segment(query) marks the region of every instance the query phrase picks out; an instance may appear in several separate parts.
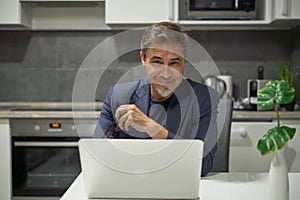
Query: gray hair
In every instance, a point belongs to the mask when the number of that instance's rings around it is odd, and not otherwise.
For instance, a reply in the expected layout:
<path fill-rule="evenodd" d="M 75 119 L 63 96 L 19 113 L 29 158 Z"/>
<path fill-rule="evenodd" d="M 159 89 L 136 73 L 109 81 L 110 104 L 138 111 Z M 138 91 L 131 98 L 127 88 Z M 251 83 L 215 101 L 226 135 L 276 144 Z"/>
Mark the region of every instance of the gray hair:
<path fill-rule="evenodd" d="M 182 48 L 184 55 L 187 53 L 188 45 L 188 37 L 184 32 L 180 26 L 174 23 L 168 22 L 161 22 L 156 24 L 155 24 L 150 28 L 146 30 L 145 31 L 142 38 L 141 43 L 141 50 L 144 56 L 146 56 L 146 53 L 149 48 L 154 44 L 177 44 Z"/>

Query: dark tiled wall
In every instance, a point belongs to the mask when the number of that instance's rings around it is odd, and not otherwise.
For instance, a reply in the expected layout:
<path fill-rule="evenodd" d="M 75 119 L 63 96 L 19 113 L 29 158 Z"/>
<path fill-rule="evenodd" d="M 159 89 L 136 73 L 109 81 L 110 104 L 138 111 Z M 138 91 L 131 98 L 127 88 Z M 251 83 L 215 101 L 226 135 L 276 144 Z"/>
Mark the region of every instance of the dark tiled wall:
<path fill-rule="evenodd" d="M 297 104 L 300 104 L 300 27 L 297 28 L 295 28 L 292 32 L 292 52 L 291 57 L 292 63 L 292 67 L 295 73 L 295 83 L 297 99 L 296 98 Z"/>
<path fill-rule="evenodd" d="M 68 31 L 64 32 L 46 32 L 0 31 L 0 101 L 71 101 L 74 82 L 77 72 L 82 63 L 90 52 L 100 43 L 111 36 L 119 32 L 90 32 L 82 31 L 72 32 Z M 241 96 L 246 98 L 246 84 L 248 79 L 257 77 L 257 67 L 261 64 L 264 68 L 265 74 L 265 78 L 275 78 L 276 65 L 280 62 L 286 62 L 292 58 L 295 63 L 299 63 L 300 40 L 299 29 L 294 31 L 282 30 L 274 31 L 193 31 L 188 33 L 191 37 L 200 43 L 207 51 L 213 59 L 222 73 L 228 74 L 233 76 L 234 88 L 234 97 Z M 99 99 L 103 99 L 109 86 L 119 80 L 122 75 L 134 67 L 140 65 L 138 50 L 128 53 L 115 60 L 109 66 L 99 81 L 95 98 Z M 96 65 L 90 68 L 83 70 L 88 80 L 95 79 L 107 64 L 104 58 L 101 62 L 97 62 L 97 55 L 103 55 L 109 59 L 111 51 L 121 51 L 116 44 L 108 45 L 104 48 L 104 52 L 94 53 L 93 57 L 90 57 Z M 195 78 L 199 78 L 192 67 L 188 67 L 186 71 L 187 75 Z M 134 76 L 134 73 L 130 71 L 127 75 Z M 138 40 L 138 36 L 132 36 Z"/>

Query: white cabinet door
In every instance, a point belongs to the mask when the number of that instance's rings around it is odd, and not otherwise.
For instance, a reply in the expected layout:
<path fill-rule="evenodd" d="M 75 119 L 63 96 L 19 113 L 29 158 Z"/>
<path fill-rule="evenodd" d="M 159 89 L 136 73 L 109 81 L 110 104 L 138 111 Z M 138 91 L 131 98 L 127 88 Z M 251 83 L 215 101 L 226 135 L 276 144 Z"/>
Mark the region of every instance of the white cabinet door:
<path fill-rule="evenodd" d="M 273 153 L 263 156 L 262 156 L 256 148 L 257 142 L 269 129 L 276 126 L 276 122 L 232 122 L 231 135 L 229 170 L 231 172 L 268 172 L 271 160 L 273 157 Z M 291 127 L 295 127 L 297 130 L 295 135 L 293 139 L 287 143 L 286 148 L 286 156 L 290 173 L 291 172 L 300 172 L 300 121 L 282 121 L 282 123 Z"/>
<path fill-rule="evenodd" d="M 277 19 L 300 19 L 300 1 L 298 0 L 274 0 L 274 18 Z"/>
<path fill-rule="evenodd" d="M 12 186 L 11 177 L 11 143 L 9 125 L 9 120 L 7 119 L 0 119 L 0 162 L 1 160 L 0 169 L 0 199 L 3 200 L 10 200 L 11 198 L 11 184 Z"/>
<path fill-rule="evenodd" d="M 107 24 L 145 24 L 154 23 L 162 21 L 172 21 L 174 17 L 174 0 L 116 0 L 105 0 L 105 19 Z"/>
<path fill-rule="evenodd" d="M 3 24 L 14 24 L 20 20 L 20 15 L 19 0 L 1 0 L 0 5 L 0 23 Z"/>
<path fill-rule="evenodd" d="M 264 135 L 267 131 L 269 129 L 276 125 L 275 123 L 267 122 L 233 122 L 231 129 L 230 153 L 229 160 L 230 158 L 229 165 L 229 172 L 267 172 L 269 168 L 269 164 L 272 158 L 272 155 L 261 156 L 259 152 L 256 148 L 257 140 Z"/>
<path fill-rule="evenodd" d="M 281 120 L 281 123 L 290 127 L 296 128 L 296 132 L 294 138 L 290 141 L 288 142 L 285 150 L 286 152 L 286 156 L 288 164 L 288 165 L 290 168 L 289 170 L 292 172 L 300 172 L 300 120 Z"/>
<path fill-rule="evenodd" d="M 31 22 L 31 8 L 28 6 L 30 5 L 23 5 L 18 1 L 20 0 L 1 0 L 0 3 L 0 25 L 19 25 L 30 26 Z"/>

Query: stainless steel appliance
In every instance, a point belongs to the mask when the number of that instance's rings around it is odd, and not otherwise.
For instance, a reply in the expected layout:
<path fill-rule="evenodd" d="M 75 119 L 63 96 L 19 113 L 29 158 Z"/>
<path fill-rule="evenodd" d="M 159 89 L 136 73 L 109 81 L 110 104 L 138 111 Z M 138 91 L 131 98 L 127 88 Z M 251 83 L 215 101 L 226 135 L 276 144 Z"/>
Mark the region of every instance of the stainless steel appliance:
<path fill-rule="evenodd" d="M 257 14 L 257 0 L 218 0 L 220 1 L 214 0 L 187 0 L 187 13 L 189 18 L 210 19 L 255 19 Z"/>
<path fill-rule="evenodd" d="M 259 108 L 257 108 L 257 91 L 265 86 L 271 80 L 263 79 L 249 79 L 247 82 L 247 94 L 249 101 L 249 110 L 259 110 Z"/>
<path fill-rule="evenodd" d="M 226 82 L 224 80 L 217 77 L 213 75 L 209 75 L 205 77 L 204 78 L 205 84 L 213 88 L 219 93 L 219 97 L 222 98 L 226 92 Z"/>
<path fill-rule="evenodd" d="M 78 148 L 77 142 L 79 138 L 73 119 L 12 119 L 10 122 L 11 126 L 12 140 L 12 192 L 13 190 L 12 198 L 13 200 L 54 199 L 59 199 L 81 171 Z M 93 120 L 80 120 L 86 129 L 86 135 L 83 137 L 91 137 L 95 126 Z"/>

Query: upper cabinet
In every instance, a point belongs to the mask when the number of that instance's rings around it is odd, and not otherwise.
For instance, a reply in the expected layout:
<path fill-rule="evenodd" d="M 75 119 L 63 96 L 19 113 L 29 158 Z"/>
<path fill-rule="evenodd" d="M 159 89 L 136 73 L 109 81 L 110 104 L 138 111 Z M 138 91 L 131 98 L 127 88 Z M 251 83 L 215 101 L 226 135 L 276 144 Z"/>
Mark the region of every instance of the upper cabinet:
<path fill-rule="evenodd" d="M 107 0 L 105 3 L 105 22 L 108 24 L 145 24 L 154 23 L 162 21 L 174 21 L 174 0 L 150 0 L 152 1 L 146 0 Z"/>
<path fill-rule="evenodd" d="M 104 20 L 105 6 L 104 0 L 19 0 L 23 6 L 27 6 L 31 8 L 31 29 L 34 30 L 107 30 L 111 28 L 105 24 Z"/>
<path fill-rule="evenodd" d="M 20 26 L 30 27 L 31 19 L 31 9 L 28 7 L 20 4 L 19 0 L 1 0 L 0 3 L 0 24 L 6 26 L 10 27 L 15 25 Z"/>
<path fill-rule="evenodd" d="M 274 0 L 274 18 L 277 19 L 300 19 L 300 1 L 298 0 Z"/>

